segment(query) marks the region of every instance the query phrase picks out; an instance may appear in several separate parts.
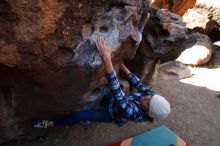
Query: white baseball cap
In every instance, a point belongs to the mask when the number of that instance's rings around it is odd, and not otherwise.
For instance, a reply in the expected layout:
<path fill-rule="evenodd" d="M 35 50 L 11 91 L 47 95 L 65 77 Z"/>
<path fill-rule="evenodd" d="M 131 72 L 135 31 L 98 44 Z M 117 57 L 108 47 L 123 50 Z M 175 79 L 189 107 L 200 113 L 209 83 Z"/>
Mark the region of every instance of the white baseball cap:
<path fill-rule="evenodd" d="M 163 119 L 167 118 L 170 113 L 170 105 L 168 101 L 163 97 L 159 95 L 155 94 L 152 98 L 150 102 L 149 109 L 149 116 L 153 118 L 159 119 Z"/>

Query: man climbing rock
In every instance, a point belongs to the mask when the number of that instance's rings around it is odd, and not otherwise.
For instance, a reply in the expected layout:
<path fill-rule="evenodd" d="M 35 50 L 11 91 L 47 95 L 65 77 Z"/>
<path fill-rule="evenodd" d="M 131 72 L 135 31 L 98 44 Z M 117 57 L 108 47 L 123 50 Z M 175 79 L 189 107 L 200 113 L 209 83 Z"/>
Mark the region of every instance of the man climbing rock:
<path fill-rule="evenodd" d="M 104 38 L 100 38 L 96 41 L 96 45 L 99 53 L 102 57 L 106 68 L 106 76 L 111 93 L 112 96 L 105 96 L 100 103 L 103 107 L 102 109 L 94 109 L 77 111 L 72 113 L 68 115 L 63 116 L 53 120 L 38 120 L 34 122 L 34 128 L 43 128 L 54 127 L 62 125 L 72 125 L 80 122 L 81 121 L 106 122 L 114 122 L 116 125 L 121 126 L 130 120 L 137 122 L 141 122 L 154 119 L 165 119 L 169 115 L 170 111 L 170 105 L 167 100 L 163 97 L 156 94 L 152 91 L 145 85 L 132 73 L 122 64 L 121 69 L 126 74 L 129 81 L 131 85 L 137 88 L 138 92 L 132 93 L 126 95 L 121 88 L 115 72 L 113 66 L 111 58 L 111 48 L 108 43 Z"/>

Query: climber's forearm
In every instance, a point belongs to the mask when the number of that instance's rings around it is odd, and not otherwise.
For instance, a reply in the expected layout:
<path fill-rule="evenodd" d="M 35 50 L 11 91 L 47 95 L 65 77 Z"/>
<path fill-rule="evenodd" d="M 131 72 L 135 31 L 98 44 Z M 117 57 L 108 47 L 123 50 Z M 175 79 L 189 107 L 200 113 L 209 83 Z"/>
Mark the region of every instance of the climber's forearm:
<path fill-rule="evenodd" d="M 122 71 L 127 75 L 129 75 L 131 73 L 129 69 L 123 64 L 121 66 Z"/>
<path fill-rule="evenodd" d="M 113 65 L 111 59 L 111 57 L 110 56 L 106 56 L 102 58 L 104 59 L 103 60 L 105 64 L 107 74 L 108 73 L 109 73 L 113 71 L 114 70 Z"/>

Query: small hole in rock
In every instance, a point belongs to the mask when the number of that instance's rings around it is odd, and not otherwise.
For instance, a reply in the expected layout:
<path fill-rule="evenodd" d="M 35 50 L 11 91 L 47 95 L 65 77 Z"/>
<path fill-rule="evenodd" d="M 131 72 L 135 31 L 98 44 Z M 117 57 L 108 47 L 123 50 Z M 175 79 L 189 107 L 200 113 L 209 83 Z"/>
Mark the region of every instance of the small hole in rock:
<path fill-rule="evenodd" d="M 104 25 L 100 27 L 99 31 L 102 32 L 108 32 L 109 29 L 108 26 Z"/>

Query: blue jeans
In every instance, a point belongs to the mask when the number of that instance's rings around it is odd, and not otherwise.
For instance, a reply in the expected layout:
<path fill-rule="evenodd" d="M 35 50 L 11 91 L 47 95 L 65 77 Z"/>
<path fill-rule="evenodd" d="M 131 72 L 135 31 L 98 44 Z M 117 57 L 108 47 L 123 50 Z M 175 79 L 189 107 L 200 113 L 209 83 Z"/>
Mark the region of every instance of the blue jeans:
<path fill-rule="evenodd" d="M 108 107 L 109 102 L 110 98 L 108 97 L 104 97 L 100 104 L 105 107 L 102 109 L 96 109 L 98 110 L 93 109 L 77 111 L 72 113 L 71 114 L 60 117 L 54 120 L 53 119 L 54 125 L 54 126 L 65 125 L 72 125 L 77 123 L 81 121 L 85 121 L 102 122 L 111 122 L 113 121 L 110 115 Z"/>

